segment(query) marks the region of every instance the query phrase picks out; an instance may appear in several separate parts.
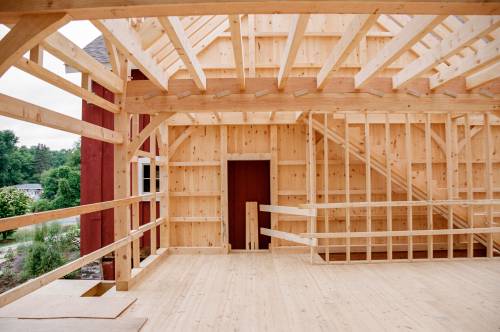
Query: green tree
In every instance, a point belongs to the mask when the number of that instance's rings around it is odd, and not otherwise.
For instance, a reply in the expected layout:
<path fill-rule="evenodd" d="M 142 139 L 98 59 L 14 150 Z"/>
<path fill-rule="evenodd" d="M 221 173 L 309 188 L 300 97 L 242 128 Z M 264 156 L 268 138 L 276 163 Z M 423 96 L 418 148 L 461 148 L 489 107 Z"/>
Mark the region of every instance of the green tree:
<path fill-rule="evenodd" d="M 5 131 L 0 131 L 0 187 L 8 186 L 9 185 L 14 184 L 10 177 L 9 170 L 11 169 L 10 158 L 12 154 L 16 149 L 16 144 L 18 141 L 18 139 L 12 131 L 8 130 L 3 130 Z"/>
<path fill-rule="evenodd" d="M 44 190 L 42 197 L 43 198 L 34 204 L 34 211 L 40 211 L 75 206 L 80 204 L 80 171 L 77 169 L 66 165 L 48 170 L 42 174 L 41 182 Z"/>
<path fill-rule="evenodd" d="M 51 160 L 52 154 L 49 148 L 43 144 L 38 144 L 38 145 L 31 147 L 32 152 L 33 156 L 33 161 L 35 176 L 38 177 L 46 170 L 50 169 L 51 165 Z"/>
<path fill-rule="evenodd" d="M 0 189 L 0 218 L 10 217 L 27 213 L 31 204 L 31 199 L 23 192 L 13 187 L 5 187 Z M 15 230 L 10 230 L 8 231 L 0 232 L 4 240 L 15 232 Z"/>

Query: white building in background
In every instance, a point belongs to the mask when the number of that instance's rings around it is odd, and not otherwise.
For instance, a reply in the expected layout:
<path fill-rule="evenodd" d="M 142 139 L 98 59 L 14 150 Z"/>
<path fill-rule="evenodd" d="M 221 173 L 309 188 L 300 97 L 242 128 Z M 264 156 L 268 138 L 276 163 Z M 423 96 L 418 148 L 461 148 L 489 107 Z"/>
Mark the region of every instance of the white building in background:
<path fill-rule="evenodd" d="M 15 185 L 14 187 L 22 191 L 28 195 L 31 199 L 36 200 L 40 199 L 41 196 L 43 191 L 41 184 L 35 183 L 33 184 L 23 184 Z"/>

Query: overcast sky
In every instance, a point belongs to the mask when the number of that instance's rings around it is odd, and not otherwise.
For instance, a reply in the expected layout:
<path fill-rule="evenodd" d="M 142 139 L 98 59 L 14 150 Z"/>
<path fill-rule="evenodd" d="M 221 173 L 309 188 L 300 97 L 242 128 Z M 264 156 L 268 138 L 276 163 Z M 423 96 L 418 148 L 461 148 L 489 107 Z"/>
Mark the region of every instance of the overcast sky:
<path fill-rule="evenodd" d="M 16 68 L 10 68 L 0 79 L 0 93 L 8 95 L 76 118 L 81 119 L 81 99 L 40 80 Z M 0 116 L 0 130 L 11 129 L 19 138 L 19 145 L 31 146 L 42 143 L 53 149 L 71 148 L 80 136 L 9 118 Z M 99 31 L 87 21 L 74 21 L 63 27 L 59 31 L 80 47 L 83 47 L 99 35 Z M 79 73 L 65 74 L 64 63 L 44 51 L 44 67 L 69 80 L 76 84 L 80 85 L 81 76 Z M 2 38 L 8 31 L 7 27 L 0 25 L 0 37 Z"/>

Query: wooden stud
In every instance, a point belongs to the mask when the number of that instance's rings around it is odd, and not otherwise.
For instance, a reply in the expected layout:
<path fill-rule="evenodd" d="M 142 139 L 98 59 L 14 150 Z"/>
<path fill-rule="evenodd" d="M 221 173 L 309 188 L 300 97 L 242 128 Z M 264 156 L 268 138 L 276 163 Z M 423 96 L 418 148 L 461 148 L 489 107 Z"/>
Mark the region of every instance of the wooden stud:
<path fill-rule="evenodd" d="M 229 248 L 228 231 L 228 219 L 229 215 L 228 208 L 228 182 L 227 175 L 228 177 L 227 162 L 227 126 L 220 126 L 220 159 L 221 193 L 221 236 L 222 246 L 228 249 Z"/>
<path fill-rule="evenodd" d="M 411 202 L 413 198 L 412 173 L 412 156 L 413 152 L 411 134 L 411 125 L 409 119 L 409 114 L 405 114 L 405 136 L 406 170 L 407 170 L 406 177 L 407 200 Z M 409 231 L 413 231 L 413 211 L 411 206 L 407 206 L 407 227 Z M 413 239 L 410 235 L 408 238 L 408 259 L 411 261 L 413 258 Z"/>
<path fill-rule="evenodd" d="M 389 114 L 387 112 L 385 115 L 385 142 L 386 166 L 385 170 L 386 186 L 386 201 L 392 201 L 392 158 L 391 139 L 391 135 L 389 118 Z M 386 213 L 386 227 L 387 231 L 392 231 L 392 208 L 387 206 Z M 392 237 L 387 237 L 387 258 L 390 262 L 392 259 L 392 252 L 393 250 Z"/>
<path fill-rule="evenodd" d="M 348 205 L 350 202 L 350 167 L 349 163 L 350 155 L 350 147 L 349 124 L 347 114 L 344 123 L 344 166 L 345 188 L 345 201 Z M 345 211 L 346 217 L 345 216 L 346 224 L 345 226 L 347 234 L 351 232 L 350 209 L 348 206 Z M 350 238 L 346 238 L 346 261 L 349 262 L 351 261 L 351 254 L 350 256 L 351 249 L 351 245 Z"/>
<path fill-rule="evenodd" d="M 278 127 L 275 125 L 270 125 L 270 143 L 271 159 L 270 163 L 271 195 L 271 205 L 278 205 L 279 203 L 278 191 L 279 179 L 279 170 L 278 165 L 279 161 L 278 140 Z M 275 230 L 279 230 L 279 217 L 275 214 L 271 214 L 271 229 Z M 271 240 L 271 247 L 273 248 L 278 245 L 273 237 Z"/>
<path fill-rule="evenodd" d="M 366 198 L 367 202 L 371 202 L 372 195 L 371 182 L 371 153 L 370 130 L 370 126 L 368 120 L 368 114 L 365 114 L 364 132 L 365 154 L 365 176 Z M 372 228 L 372 211 L 370 207 L 366 207 L 366 228 L 367 232 L 371 232 Z M 366 256 L 367 261 L 372 261 L 372 240 L 369 236 L 367 239 Z"/>
<path fill-rule="evenodd" d="M 484 113 L 484 140 L 485 162 L 485 175 L 486 199 L 493 199 L 493 166 L 492 162 L 493 148 L 493 143 L 491 125 L 491 113 Z M 487 242 L 486 247 L 487 253 L 487 257 L 493 257 L 493 238 L 491 232 L 487 236 Z M 486 207 L 487 211 L 487 227 L 493 227 L 494 222 L 493 213 L 493 208 L 491 204 Z"/>
<path fill-rule="evenodd" d="M 472 139 L 470 127 L 470 115 L 466 114 L 464 121 L 465 147 L 465 158 L 466 176 L 467 196 L 467 200 L 473 200 L 473 193 L 472 189 L 474 184 L 473 181 L 472 156 L 472 146 L 471 139 Z M 471 259 L 474 255 L 473 249 L 474 241 L 474 234 L 469 234 L 468 237 L 467 256 Z M 472 206 L 467 207 L 467 217 L 470 228 L 474 228 L 474 210 Z"/>
<path fill-rule="evenodd" d="M 329 203 L 329 147 L 327 135 L 328 129 L 328 115 L 326 112 L 324 115 L 323 142 L 323 187 L 324 203 Z M 324 226 L 325 232 L 329 232 L 329 211 L 325 209 L 324 212 Z M 326 245 L 325 252 L 325 258 L 328 263 L 330 261 L 329 246 L 330 242 L 328 239 L 325 244 Z"/>
<path fill-rule="evenodd" d="M 157 194 L 157 189 L 156 182 L 157 178 L 156 171 L 156 135 L 154 131 L 150 136 L 149 145 L 149 149 L 152 156 L 150 159 L 150 190 L 152 194 L 152 197 L 149 203 L 150 211 L 150 222 L 155 222 L 157 218 L 156 208 Z M 155 255 L 157 247 L 157 231 L 156 227 L 153 227 L 150 232 L 150 255 Z"/>
<path fill-rule="evenodd" d="M 445 122 L 446 150 L 445 152 L 446 156 L 446 173 L 447 195 L 448 199 L 453 199 L 453 175 L 452 152 L 452 123 L 451 114 L 447 114 L 446 123 Z M 452 229 L 454 220 L 453 207 L 449 205 L 447 216 L 448 223 L 447 228 Z M 448 235 L 448 259 L 453 258 L 453 236 Z"/>
<path fill-rule="evenodd" d="M 432 177 L 433 179 L 432 170 L 432 151 L 431 130 L 432 132 L 431 123 L 431 114 L 427 112 L 426 116 L 424 136 L 425 134 L 425 147 L 426 169 L 426 197 L 429 201 L 433 199 L 433 184 Z M 427 236 L 427 259 L 433 260 L 433 236 Z M 427 206 L 427 229 L 432 231 L 433 227 L 433 210 L 431 206 Z"/>

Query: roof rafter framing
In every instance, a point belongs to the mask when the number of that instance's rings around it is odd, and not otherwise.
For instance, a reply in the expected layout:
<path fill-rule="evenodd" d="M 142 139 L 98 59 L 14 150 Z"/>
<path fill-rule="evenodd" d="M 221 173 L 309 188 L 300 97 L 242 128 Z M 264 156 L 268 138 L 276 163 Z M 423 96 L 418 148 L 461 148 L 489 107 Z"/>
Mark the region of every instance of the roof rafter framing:
<path fill-rule="evenodd" d="M 417 16 L 401 30 L 399 34 L 392 39 L 376 56 L 355 75 L 355 87 L 358 89 L 365 85 L 378 73 L 392 63 L 424 36 L 428 33 L 438 24 L 444 20 L 446 16 L 442 15 L 437 16 L 429 15 L 424 15 L 420 16 Z"/>
<path fill-rule="evenodd" d="M 159 20 L 181 59 L 192 77 L 197 87 L 202 91 L 206 91 L 206 76 L 188 38 L 184 29 L 178 17 L 161 17 Z"/>
<path fill-rule="evenodd" d="M 328 56 L 323 66 L 320 70 L 317 76 L 317 88 L 322 89 L 326 83 L 329 74 L 338 70 L 347 58 L 358 45 L 360 41 L 367 33 L 376 21 L 379 15 L 377 14 L 362 14 L 354 17 L 350 24 L 349 24 L 341 38 L 337 43 Z"/>
<path fill-rule="evenodd" d="M 141 46 L 140 37 L 136 31 L 131 27 L 128 21 L 124 19 L 118 20 L 93 20 L 92 23 L 100 30 L 104 37 L 110 41 L 123 54 L 149 78 L 152 82 L 165 91 L 168 89 L 168 77 L 164 71 L 156 63 L 152 57 L 147 53 L 143 51 Z"/>
<path fill-rule="evenodd" d="M 45 38 L 49 36 L 71 20 L 70 16 L 64 13 L 52 13 L 54 14 L 36 15 L 24 15 L 0 42 L 0 77 L 25 53 L 34 47 Z"/>
<path fill-rule="evenodd" d="M 494 40 L 481 49 L 477 51 L 477 53 L 464 58 L 461 62 L 446 69 L 430 77 L 429 82 L 430 88 L 434 89 L 457 77 L 464 75 L 471 75 L 496 62 L 500 57 L 500 40 Z"/>
<path fill-rule="evenodd" d="M 292 68 L 294 62 L 302 39 L 306 29 L 310 16 L 309 14 L 301 14 L 292 16 L 292 20 L 290 30 L 285 47 L 284 51 L 284 55 L 281 61 L 280 67 L 278 75 L 278 88 L 283 89 L 285 85 Z"/>
<path fill-rule="evenodd" d="M 228 17 L 230 25 L 232 46 L 236 71 L 236 74 L 240 83 L 240 89 L 245 90 L 245 71 L 243 51 L 243 47 L 241 29 L 241 20 L 239 15 L 229 15 Z"/>
<path fill-rule="evenodd" d="M 216 15 L 204 25 L 194 32 L 190 38 L 191 45 L 193 45 L 194 54 L 197 55 L 204 50 L 210 45 L 223 33 L 229 28 L 229 22 L 226 15 Z M 161 62 L 161 65 L 167 68 L 167 72 L 170 78 L 183 66 L 183 61 L 176 55 L 171 55 Z"/>
<path fill-rule="evenodd" d="M 467 46 L 494 30 L 500 26 L 500 17 L 495 16 L 489 17 L 476 17 L 470 20 L 458 30 L 449 35 L 438 44 L 425 53 L 419 58 L 408 65 L 393 77 L 393 88 L 398 89 L 403 87 L 413 79 L 429 71 L 434 67 Z"/>

